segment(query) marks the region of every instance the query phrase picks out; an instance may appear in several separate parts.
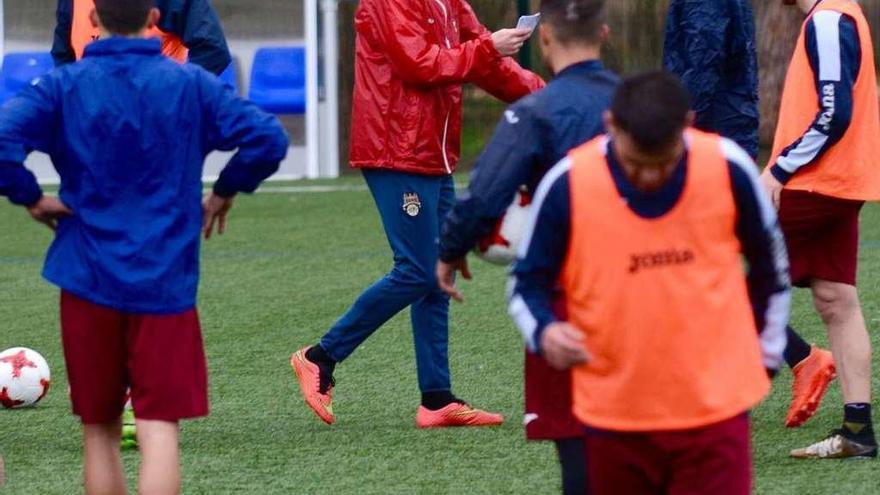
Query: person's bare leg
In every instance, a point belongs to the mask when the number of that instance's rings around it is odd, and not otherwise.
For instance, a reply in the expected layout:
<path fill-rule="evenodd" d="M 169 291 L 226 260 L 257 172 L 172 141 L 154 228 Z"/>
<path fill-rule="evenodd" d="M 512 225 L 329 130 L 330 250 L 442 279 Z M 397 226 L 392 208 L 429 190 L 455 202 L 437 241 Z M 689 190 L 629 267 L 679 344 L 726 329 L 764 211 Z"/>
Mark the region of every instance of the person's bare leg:
<path fill-rule="evenodd" d="M 831 348 L 833 353 L 845 403 L 871 403 L 871 385 L 872 363 L 871 343 L 861 308 L 856 287 L 844 284 L 819 280 L 815 280 L 812 285 L 814 302 L 828 332 Z"/>
<path fill-rule="evenodd" d="M 84 450 L 84 471 L 85 491 L 86 495 L 123 495 L 127 493 L 127 483 L 121 460 L 119 445 L 121 438 L 121 421 L 117 420 L 111 423 L 83 426 Z"/>
<path fill-rule="evenodd" d="M 138 486 L 140 495 L 176 495 L 180 493 L 181 487 L 181 478 L 179 458 L 178 439 L 179 426 L 177 422 L 172 422 L 137 419 L 136 424 L 138 443 L 142 458 L 141 461 Z"/>
<path fill-rule="evenodd" d="M 854 286 L 826 281 L 818 280 L 812 283 L 814 303 L 826 326 L 844 398 L 843 421 L 841 428 L 835 430 L 826 438 L 809 446 L 792 450 L 789 456 L 800 459 L 834 459 L 855 458 L 868 459 L 877 457 L 878 449 L 872 424 L 871 389 L 871 345 L 860 306 L 857 290 Z"/>

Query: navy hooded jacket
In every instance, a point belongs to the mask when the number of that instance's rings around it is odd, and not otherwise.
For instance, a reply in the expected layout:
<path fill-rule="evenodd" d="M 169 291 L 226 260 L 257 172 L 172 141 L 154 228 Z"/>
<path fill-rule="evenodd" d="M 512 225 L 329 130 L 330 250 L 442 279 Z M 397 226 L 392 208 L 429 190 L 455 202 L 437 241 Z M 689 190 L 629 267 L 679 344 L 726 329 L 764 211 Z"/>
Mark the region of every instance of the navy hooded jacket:
<path fill-rule="evenodd" d="M 691 95 L 696 116 L 696 127 L 702 130 L 718 133 L 735 141 L 754 158 L 758 152 L 759 126 L 758 68 L 755 38 L 755 23 L 750 0 L 671 0 L 667 22 L 664 55 L 664 68 L 680 76 Z"/>
<path fill-rule="evenodd" d="M 544 175 L 571 150 L 603 132 L 602 114 L 608 108 L 619 81 L 598 59 L 576 63 L 563 70 L 544 89 L 522 99 L 508 108 L 471 173 L 469 187 L 458 199 L 441 228 L 440 245 L 440 259 L 447 262 L 462 258 L 484 237 L 488 235 L 511 203 L 521 186 L 525 186 L 529 193 L 533 194 Z"/>
<path fill-rule="evenodd" d="M 287 153 L 288 139 L 279 121 L 238 96 L 217 77 L 192 64 L 180 65 L 163 56 L 158 39 L 134 39 L 114 37 L 89 43 L 82 61 L 51 71 L 4 105 L 0 114 L 0 194 L 23 207 L 35 204 L 43 194 L 34 176 L 23 164 L 29 149 L 48 153 L 61 179 L 59 198 L 75 213 L 59 221 L 56 235 L 47 255 L 43 272 L 45 279 L 82 299 L 127 313 L 148 314 L 177 314 L 195 306 L 199 269 L 199 240 L 202 223 L 202 169 L 205 156 L 214 150 L 237 151 L 220 174 L 213 191 L 223 197 L 256 190 L 261 181 L 273 174 Z"/>

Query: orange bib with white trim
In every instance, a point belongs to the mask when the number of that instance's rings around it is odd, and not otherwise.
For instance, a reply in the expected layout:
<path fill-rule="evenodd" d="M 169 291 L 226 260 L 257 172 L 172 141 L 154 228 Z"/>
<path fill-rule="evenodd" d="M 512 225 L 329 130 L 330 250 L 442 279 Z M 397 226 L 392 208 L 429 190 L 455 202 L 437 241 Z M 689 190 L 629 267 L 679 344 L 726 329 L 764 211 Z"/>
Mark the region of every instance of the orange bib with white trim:
<path fill-rule="evenodd" d="M 570 153 L 571 226 L 569 247 L 561 278 L 561 282 L 570 322 L 584 333 L 593 361 L 573 371 L 574 415 L 587 426 L 618 431 L 658 431 L 697 428 L 735 417 L 757 405 L 769 391 L 770 383 L 763 365 L 759 338 L 748 294 L 736 224 L 737 215 L 728 166 L 718 137 L 690 129 L 686 134 L 688 145 L 687 179 L 678 203 L 662 217 L 647 220 L 634 213 L 618 191 L 606 158 L 607 138 L 598 138 Z"/>
<path fill-rule="evenodd" d="M 861 65 L 853 90 L 853 112 L 851 124 L 842 138 L 817 160 L 798 171 L 786 185 L 787 189 L 809 191 L 836 198 L 856 200 L 880 200 L 880 108 L 878 98 L 874 51 L 869 25 L 859 4 L 850 0 L 822 0 L 812 13 L 829 10 L 839 12 L 855 20 L 861 45 Z M 770 165 L 775 164 L 784 149 L 800 138 L 810 128 L 820 109 L 814 74 L 806 49 L 806 27 L 809 17 L 802 28 L 786 79 Z"/>

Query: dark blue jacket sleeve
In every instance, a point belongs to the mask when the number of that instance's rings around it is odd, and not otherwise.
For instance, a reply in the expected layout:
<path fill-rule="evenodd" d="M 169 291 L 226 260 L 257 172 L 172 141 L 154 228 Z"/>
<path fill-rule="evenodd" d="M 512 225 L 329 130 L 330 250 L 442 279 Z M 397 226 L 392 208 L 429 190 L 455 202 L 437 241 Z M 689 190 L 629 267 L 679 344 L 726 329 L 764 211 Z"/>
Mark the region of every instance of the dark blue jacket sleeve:
<path fill-rule="evenodd" d="M 736 233 L 741 243 L 743 254 L 748 265 L 747 284 L 756 324 L 761 336 L 764 365 L 771 370 L 778 370 L 783 361 L 782 356 L 786 343 L 786 327 L 789 321 L 790 303 L 790 289 L 789 264 L 785 243 L 774 208 L 760 186 L 755 164 L 738 148 L 728 153 L 729 172 L 737 213 Z"/>
<path fill-rule="evenodd" d="M 254 192 L 261 182 L 276 172 L 287 153 L 289 141 L 284 129 L 276 117 L 262 111 L 254 104 L 239 97 L 217 77 L 198 69 L 207 114 L 205 118 L 208 126 L 206 140 L 208 150 L 237 151 L 223 170 L 214 186 L 214 193 L 224 197 L 230 197 L 240 192 Z"/>
<path fill-rule="evenodd" d="M 569 161 L 565 159 L 547 174 L 538 189 L 523 244 L 520 248 L 520 255 L 512 273 L 509 312 L 522 333 L 528 348 L 534 352 L 540 352 L 541 337 L 547 326 L 558 320 L 552 308 L 558 282 L 567 252 L 570 230 L 570 210 Z"/>
<path fill-rule="evenodd" d="M 231 57 L 221 23 L 215 11 L 208 0 L 157 0 L 156 4 L 162 13 L 159 24 L 159 28 L 166 32 L 172 33 L 180 37 L 183 43 L 189 49 L 189 61 L 217 75 L 221 74 L 231 63 Z"/>
<path fill-rule="evenodd" d="M 802 168 L 814 162 L 833 146 L 840 141 L 849 128 L 853 112 L 853 88 L 861 66 L 861 46 L 855 22 L 849 17 L 833 11 L 820 11 L 811 18 L 806 27 L 806 46 L 809 60 L 813 71 L 818 97 L 819 110 L 814 121 L 801 137 L 785 149 L 772 167 L 770 172 L 784 185 Z"/>
<path fill-rule="evenodd" d="M 75 53 L 70 43 L 72 26 L 73 5 L 73 0 L 58 0 L 56 11 L 56 24 L 51 52 L 55 65 L 59 66 L 75 62 L 76 58 Z"/>
<path fill-rule="evenodd" d="M 666 42 L 664 50 L 664 68 L 680 76 L 691 96 L 693 109 L 696 114 L 696 127 L 707 130 L 718 131 L 714 127 L 712 107 L 722 82 L 730 20 L 725 1 L 685 0 L 673 0 L 669 10 L 666 29 Z"/>
<path fill-rule="evenodd" d="M 0 196 L 7 196 L 12 203 L 23 206 L 30 206 L 37 202 L 43 195 L 42 191 L 36 180 L 34 175 L 20 163 L 6 162 L 0 162 Z"/>
<path fill-rule="evenodd" d="M 441 229 L 440 246 L 440 259 L 447 262 L 463 258 L 484 237 L 489 234 L 513 200 L 518 189 L 525 184 L 534 165 L 541 155 L 542 137 L 539 120 L 527 105 L 517 104 L 507 110 L 471 174 L 469 188 L 461 194 Z"/>
<path fill-rule="evenodd" d="M 13 203 L 29 207 L 43 195 L 34 175 L 22 165 L 31 149 L 50 153 L 54 145 L 54 137 L 58 127 L 59 115 L 57 101 L 56 80 L 47 74 L 38 83 L 28 86 L 16 97 L 5 104 L 0 112 L 0 194 L 8 197 Z"/>

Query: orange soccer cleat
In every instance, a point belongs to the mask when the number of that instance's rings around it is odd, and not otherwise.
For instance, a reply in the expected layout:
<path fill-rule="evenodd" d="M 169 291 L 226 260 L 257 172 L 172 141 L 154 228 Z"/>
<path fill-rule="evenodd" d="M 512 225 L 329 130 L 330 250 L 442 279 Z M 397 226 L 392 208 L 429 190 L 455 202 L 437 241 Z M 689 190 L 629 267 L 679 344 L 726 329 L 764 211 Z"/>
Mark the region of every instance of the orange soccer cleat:
<path fill-rule="evenodd" d="M 335 422 L 332 406 L 332 394 L 334 383 L 332 376 L 325 372 L 324 382 L 322 385 L 322 369 L 315 363 L 310 361 L 305 357 L 308 347 L 295 352 L 291 357 L 290 363 L 298 379 L 302 394 L 307 404 L 318 416 L 322 420 L 330 426 Z"/>
<path fill-rule="evenodd" d="M 504 420 L 502 415 L 475 409 L 464 403 L 458 402 L 454 402 L 440 409 L 433 411 L 422 406 L 419 406 L 416 417 L 416 426 L 423 429 L 434 428 L 468 426 L 494 426 L 501 425 Z"/>
<path fill-rule="evenodd" d="M 816 413 L 829 386 L 836 376 L 836 370 L 832 353 L 821 349 L 814 345 L 808 357 L 796 365 L 793 369 L 792 402 L 786 417 L 785 423 L 786 427 L 793 428 L 799 427 L 805 423 Z"/>

